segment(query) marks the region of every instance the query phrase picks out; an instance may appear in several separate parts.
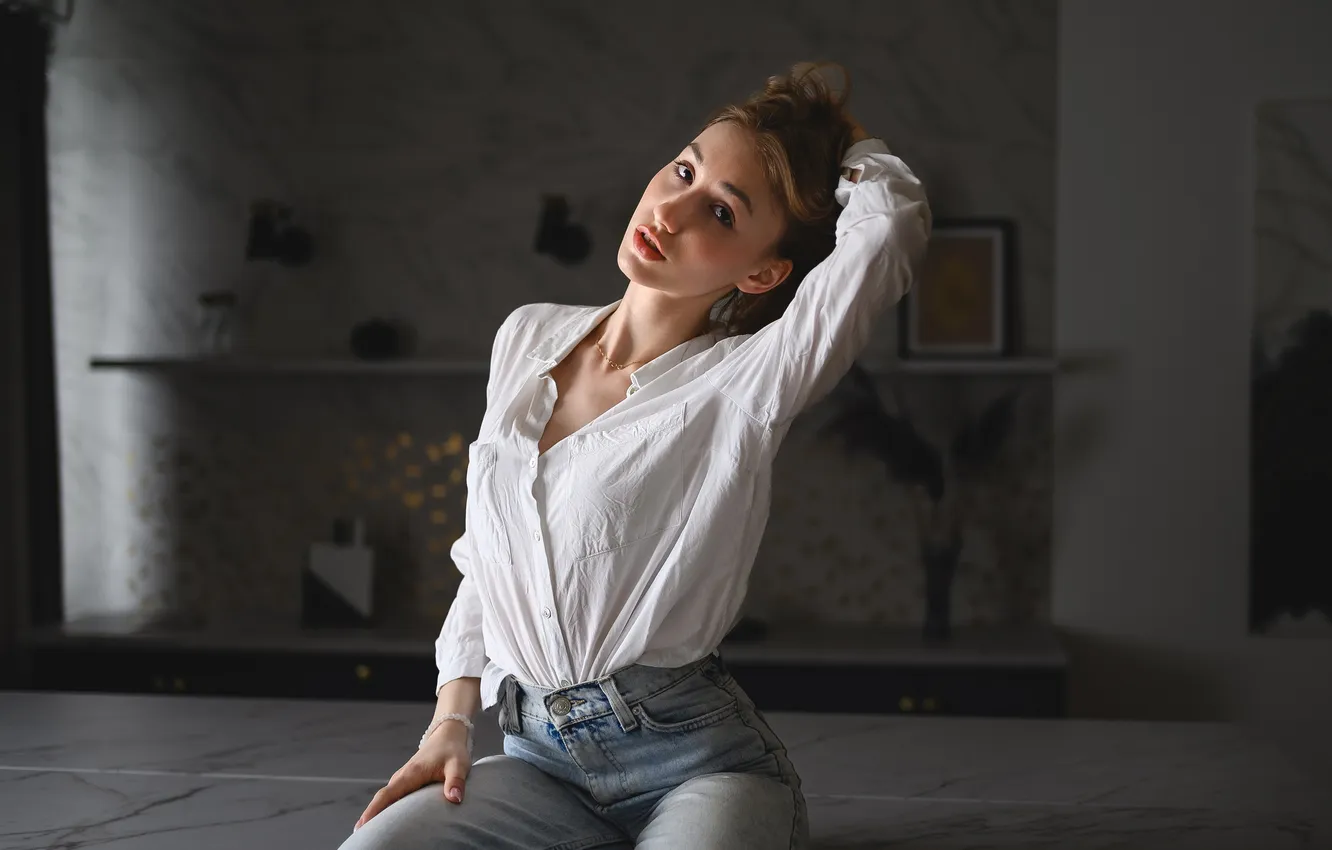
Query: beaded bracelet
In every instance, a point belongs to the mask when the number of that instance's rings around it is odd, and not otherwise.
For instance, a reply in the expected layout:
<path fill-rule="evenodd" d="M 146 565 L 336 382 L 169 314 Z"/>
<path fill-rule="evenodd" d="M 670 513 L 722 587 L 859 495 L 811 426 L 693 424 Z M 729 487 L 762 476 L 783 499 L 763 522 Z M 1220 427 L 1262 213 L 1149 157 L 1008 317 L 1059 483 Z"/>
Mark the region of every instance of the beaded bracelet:
<path fill-rule="evenodd" d="M 467 730 L 467 744 L 469 756 L 471 755 L 473 747 L 473 737 L 474 725 L 471 719 L 464 714 L 454 713 L 447 713 L 433 719 L 422 736 L 418 745 L 418 749 L 424 746 L 427 740 L 440 724 L 449 720 L 461 721 Z"/>

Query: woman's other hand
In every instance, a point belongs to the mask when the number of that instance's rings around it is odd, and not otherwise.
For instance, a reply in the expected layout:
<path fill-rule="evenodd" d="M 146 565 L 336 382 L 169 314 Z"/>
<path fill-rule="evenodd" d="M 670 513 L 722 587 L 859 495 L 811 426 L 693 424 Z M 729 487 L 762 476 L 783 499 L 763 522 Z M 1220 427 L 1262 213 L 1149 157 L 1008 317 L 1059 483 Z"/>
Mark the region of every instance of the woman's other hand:
<path fill-rule="evenodd" d="M 441 794 L 453 803 L 462 803 L 465 781 L 471 767 L 471 759 L 468 749 L 468 731 L 461 722 L 450 720 L 442 723 L 405 765 L 393 775 L 388 783 L 375 794 L 356 824 L 356 830 L 399 799 L 431 783 L 442 783 Z"/>

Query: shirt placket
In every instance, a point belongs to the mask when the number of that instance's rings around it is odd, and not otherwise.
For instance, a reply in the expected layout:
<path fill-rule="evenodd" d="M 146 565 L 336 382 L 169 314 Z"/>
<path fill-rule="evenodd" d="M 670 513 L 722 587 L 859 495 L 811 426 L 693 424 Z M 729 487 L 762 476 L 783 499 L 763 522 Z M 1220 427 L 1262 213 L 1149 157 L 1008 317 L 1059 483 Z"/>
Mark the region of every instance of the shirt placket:
<path fill-rule="evenodd" d="M 554 379 L 547 373 L 539 376 L 540 386 L 536 394 L 537 403 L 532 406 L 529 432 L 536 435 L 527 447 L 528 455 L 527 495 L 526 505 L 529 518 L 529 539 L 534 555 L 533 562 L 544 576 L 544 580 L 532 582 L 540 596 L 538 610 L 544 647 L 552 666 L 560 671 L 559 686 L 565 687 L 571 684 L 573 666 L 567 640 L 561 625 L 560 611 L 555 595 L 555 577 L 551 560 L 549 543 L 543 530 L 543 514 L 537 492 L 537 485 L 540 474 L 539 439 L 552 413 L 556 395 Z M 548 361 L 547 368 L 553 367 L 554 363 Z"/>

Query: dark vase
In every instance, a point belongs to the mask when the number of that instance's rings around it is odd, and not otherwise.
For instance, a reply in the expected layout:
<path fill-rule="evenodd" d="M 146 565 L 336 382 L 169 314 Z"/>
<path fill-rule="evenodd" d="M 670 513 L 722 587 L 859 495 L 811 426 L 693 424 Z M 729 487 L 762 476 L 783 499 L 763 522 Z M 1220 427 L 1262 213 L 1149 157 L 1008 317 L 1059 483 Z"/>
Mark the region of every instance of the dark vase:
<path fill-rule="evenodd" d="M 951 592 L 962 543 L 960 536 L 945 542 L 926 541 L 922 543 L 921 552 L 926 578 L 926 609 L 922 637 L 928 642 L 945 642 L 951 637 Z"/>

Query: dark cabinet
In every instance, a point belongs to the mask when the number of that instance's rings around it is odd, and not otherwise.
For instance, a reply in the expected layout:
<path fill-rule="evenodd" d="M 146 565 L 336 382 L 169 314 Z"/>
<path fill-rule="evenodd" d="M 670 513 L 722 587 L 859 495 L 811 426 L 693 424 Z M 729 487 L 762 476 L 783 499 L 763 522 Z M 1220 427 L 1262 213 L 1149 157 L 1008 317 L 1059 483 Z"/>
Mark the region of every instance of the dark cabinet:
<path fill-rule="evenodd" d="M 32 686 L 39 689 L 296 698 L 432 701 L 436 674 L 433 658 L 426 654 L 298 652 L 210 649 L 168 649 L 108 641 L 100 643 L 43 644 L 32 649 Z M 759 663 L 752 660 L 730 660 L 723 649 L 725 663 L 762 711 L 1037 717 L 1056 717 L 1064 715 L 1064 669 L 1059 666 L 984 665 Z"/>

